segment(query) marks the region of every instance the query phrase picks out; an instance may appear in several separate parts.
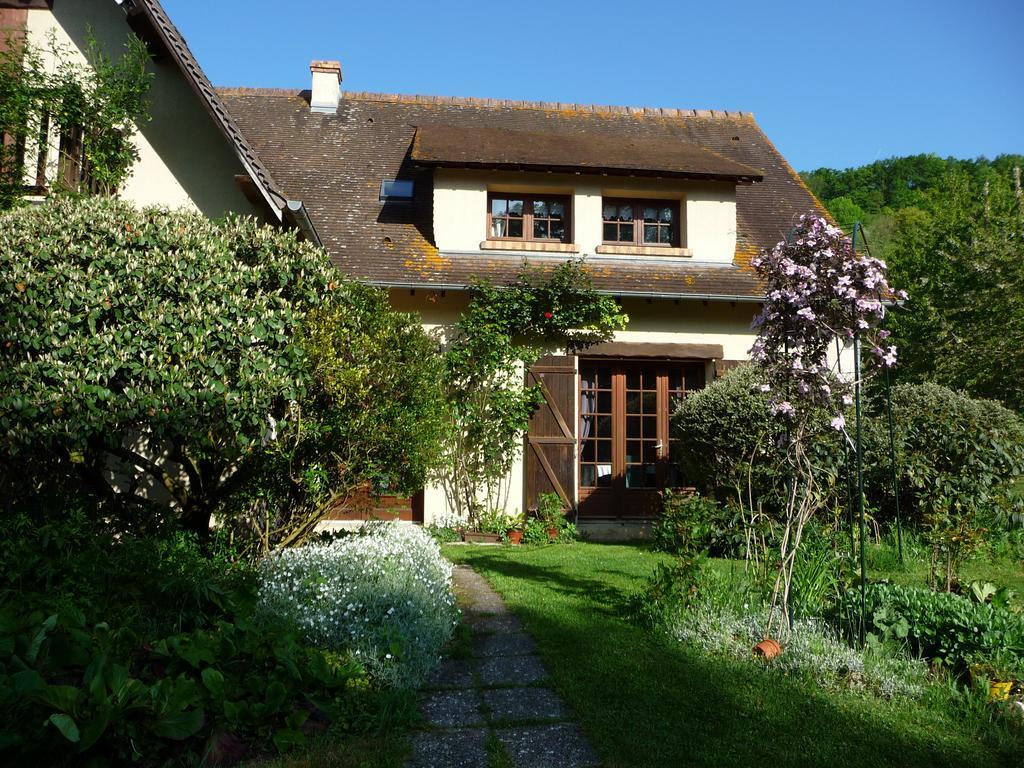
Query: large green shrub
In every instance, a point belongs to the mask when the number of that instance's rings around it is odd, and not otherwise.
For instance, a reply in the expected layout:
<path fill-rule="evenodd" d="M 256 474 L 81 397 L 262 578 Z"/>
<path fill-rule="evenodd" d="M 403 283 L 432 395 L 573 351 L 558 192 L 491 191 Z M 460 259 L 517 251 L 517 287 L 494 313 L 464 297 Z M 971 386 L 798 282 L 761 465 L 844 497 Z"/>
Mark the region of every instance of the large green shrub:
<path fill-rule="evenodd" d="M 760 391 L 757 370 L 752 366 L 741 366 L 686 398 L 672 417 L 672 431 L 678 447 L 672 458 L 681 468 L 686 478 L 694 483 L 702 493 L 731 498 L 740 493 L 746 501 L 749 475 L 756 496 L 762 495 L 775 487 L 776 442 L 782 430 L 779 420 L 770 415 L 767 394 Z"/>
<path fill-rule="evenodd" d="M 216 500 L 245 476 L 227 472 L 261 448 L 272 419 L 285 420 L 288 401 L 301 397 L 305 382 L 305 360 L 291 338 L 305 311 L 341 284 L 321 252 L 293 236 L 240 218 L 214 224 L 198 214 L 153 210 L 139 211 L 117 200 L 58 200 L 32 209 L 19 209 L 0 217 L 0 339 L 0 422 L 3 458 L 23 465 L 52 457 L 73 468 L 99 495 L 115 492 L 103 476 L 111 454 L 150 471 L 155 482 L 168 490 L 192 528 L 202 529 Z M 185 468 L 186 480 L 151 460 L 140 439 L 155 447 L 166 444 L 169 457 Z M 121 493 L 120 502 L 131 501 L 132 493 Z"/>
<path fill-rule="evenodd" d="M 971 398 L 965 394 L 936 384 L 900 384 L 892 389 L 892 404 L 897 446 L 897 458 L 907 505 L 918 521 L 937 509 L 948 508 L 959 515 L 1002 500 L 1002 493 L 1024 470 L 1024 423 L 1018 415 L 994 401 Z"/>
<path fill-rule="evenodd" d="M 7 494 L 32 491 L 58 477 L 73 478 L 110 503 L 104 513 L 140 520 L 171 518 L 198 532 L 208 532 L 211 515 L 246 488 L 250 504 L 272 506 L 271 519 L 250 514 L 286 540 L 298 528 L 272 517 L 283 507 L 286 520 L 323 509 L 320 503 L 362 484 L 400 490 L 421 485 L 437 443 L 433 424 L 443 422 L 436 346 L 412 317 L 391 311 L 383 292 L 342 279 L 323 252 L 289 232 L 234 217 L 216 224 L 195 213 L 136 209 L 115 199 L 59 200 L 0 216 L 0 480 Z M 144 499 L 153 487 L 167 491 L 172 512 L 147 510 Z M 109 483 L 112 456 L 133 479 Z"/>
<path fill-rule="evenodd" d="M 891 392 L 903 508 L 913 522 L 921 526 L 933 548 L 933 579 L 949 588 L 956 584 L 958 564 L 982 542 L 983 528 L 993 508 L 1007 503 L 1010 486 L 1024 470 L 1024 424 L 1018 416 L 994 401 L 974 399 L 937 384 L 898 385 Z"/>

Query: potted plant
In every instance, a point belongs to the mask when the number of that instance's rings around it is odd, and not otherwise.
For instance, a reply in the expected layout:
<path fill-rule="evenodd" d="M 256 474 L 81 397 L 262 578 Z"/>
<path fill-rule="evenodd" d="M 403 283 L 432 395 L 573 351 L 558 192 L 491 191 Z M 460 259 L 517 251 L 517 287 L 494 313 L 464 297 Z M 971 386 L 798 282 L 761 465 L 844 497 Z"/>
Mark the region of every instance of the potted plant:
<path fill-rule="evenodd" d="M 565 506 L 558 494 L 548 493 L 539 495 L 537 508 L 533 511 L 533 515 L 524 523 L 524 540 L 528 543 L 537 543 L 574 540 L 576 536 L 576 527 L 565 518 Z"/>
<path fill-rule="evenodd" d="M 519 514 L 509 518 L 509 526 L 504 534 L 507 542 L 513 545 L 521 545 L 523 538 L 523 531 L 525 520 L 523 514 Z"/>

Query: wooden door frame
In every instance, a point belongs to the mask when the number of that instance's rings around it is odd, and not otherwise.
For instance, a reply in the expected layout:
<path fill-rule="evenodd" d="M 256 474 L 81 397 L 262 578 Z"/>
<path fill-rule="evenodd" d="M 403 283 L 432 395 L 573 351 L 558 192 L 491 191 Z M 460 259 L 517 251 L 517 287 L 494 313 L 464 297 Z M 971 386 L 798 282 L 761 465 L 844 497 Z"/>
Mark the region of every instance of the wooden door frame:
<path fill-rule="evenodd" d="M 582 511 L 588 499 L 594 497 L 596 502 L 601 496 L 612 497 L 596 505 L 610 504 L 619 511 L 616 515 L 584 515 L 593 519 L 647 519 L 654 514 L 622 514 L 632 506 L 625 503 L 628 494 L 633 494 L 641 508 L 649 508 L 655 496 L 662 490 L 667 469 L 661 465 L 668 457 L 671 444 L 669 402 L 669 377 L 674 369 L 683 371 L 683 387 L 687 386 L 686 369 L 688 365 L 705 367 L 705 372 L 701 375 L 702 385 L 706 385 L 706 367 L 709 361 L 701 358 L 627 357 L 586 356 L 577 356 L 576 394 L 577 426 L 582 392 L 582 369 L 586 366 L 611 368 L 612 408 L 612 465 L 613 481 L 611 487 L 582 486 L 582 444 L 577 427 L 576 448 L 576 486 L 577 508 Z M 626 410 L 627 394 L 626 377 L 630 368 L 654 370 L 656 378 L 655 386 L 657 401 L 657 438 L 662 446 L 657 455 L 657 483 L 655 487 L 626 488 L 627 415 Z"/>

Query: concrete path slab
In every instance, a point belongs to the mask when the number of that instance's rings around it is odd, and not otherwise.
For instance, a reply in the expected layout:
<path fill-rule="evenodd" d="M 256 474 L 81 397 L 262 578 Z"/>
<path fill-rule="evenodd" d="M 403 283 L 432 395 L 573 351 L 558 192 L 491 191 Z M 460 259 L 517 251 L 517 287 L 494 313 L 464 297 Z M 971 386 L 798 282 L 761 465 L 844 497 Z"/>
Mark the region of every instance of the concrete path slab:
<path fill-rule="evenodd" d="M 496 732 L 516 768 L 592 768 L 598 765 L 598 761 L 581 731 L 575 724 L 563 723 L 562 724 L 505 729 Z"/>
<path fill-rule="evenodd" d="M 484 728 L 445 731 L 428 731 L 414 734 L 411 740 L 411 755 L 406 764 L 406 768 L 487 768 L 487 756 L 485 746 L 488 732 Z"/>
<path fill-rule="evenodd" d="M 558 695 L 546 688 L 531 687 L 529 688 L 507 688 L 483 690 L 482 695 L 483 701 L 488 710 L 491 722 L 513 722 L 568 719 L 571 713 Z"/>
<path fill-rule="evenodd" d="M 445 659 L 428 681 L 418 699 L 423 725 L 412 737 L 412 753 L 405 768 L 488 768 L 488 738 L 495 738 L 515 768 L 591 768 L 599 763 L 567 706 L 554 690 L 536 685 L 548 678 L 548 673 L 536 651 L 536 644 L 486 580 L 467 567 L 456 567 L 453 579 L 464 620 L 473 634 L 471 659 Z"/>
<path fill-rule="evenodd" d="M 477 656 L 486 657 L 507 656 L 533 654 L 537 649 L 531 637 L 522 631 L 512 633 L 496 633 L 479 637 L 475 645 L 474 651 Z"/>

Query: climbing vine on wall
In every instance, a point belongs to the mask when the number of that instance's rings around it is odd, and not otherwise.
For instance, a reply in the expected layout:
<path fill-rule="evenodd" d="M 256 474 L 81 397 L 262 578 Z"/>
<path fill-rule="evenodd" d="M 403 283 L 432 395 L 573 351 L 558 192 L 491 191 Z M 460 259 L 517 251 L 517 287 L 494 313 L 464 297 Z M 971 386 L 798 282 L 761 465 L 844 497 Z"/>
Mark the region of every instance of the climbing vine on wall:
<path fill-rule="evenodd" d="M 110 57 L 93 37 L 86 45 L 86 64 L 77 63 L 70 50 L 51 38 L 43 48 L 13 36 L 0 54 L 0 173 L 0 211 L 11 207 L 24 195 L 26 188 L 45 186 L 47 192 L 113 194 L 127 178 L 138 155 L 130 137 L 134 127 L 148 119 L 147 95 L 153 76 L 146 68 L 150 57 L 144 44 L 132 35 L 119 59 Z"/>
<path fill-rule="evenodd" d="M 541 396 L 535 387 L 526 387 L 524 371 L 546 351 L 555 348 L 575 350 L 610 339 L 616 330 L 624 327 L 628 319 L 614 299 L 597 293 L 581 261 L 568 261 L 547 274 L 524 267 L 514 284 L 503 287 L 481 282 L 473 287 L 470 304 L 453 330 L 446 351 L 446 384 L 451 423 L 441 478 L 450 506 L 460 518 L 474 524 L 482 513 L 503 506 L 507 477 L 522 448 L 522 439 Z"/>

